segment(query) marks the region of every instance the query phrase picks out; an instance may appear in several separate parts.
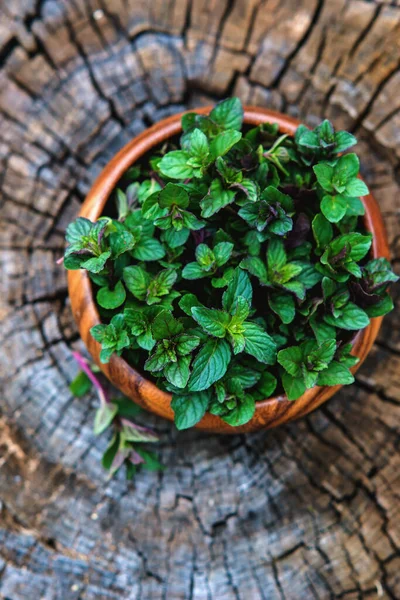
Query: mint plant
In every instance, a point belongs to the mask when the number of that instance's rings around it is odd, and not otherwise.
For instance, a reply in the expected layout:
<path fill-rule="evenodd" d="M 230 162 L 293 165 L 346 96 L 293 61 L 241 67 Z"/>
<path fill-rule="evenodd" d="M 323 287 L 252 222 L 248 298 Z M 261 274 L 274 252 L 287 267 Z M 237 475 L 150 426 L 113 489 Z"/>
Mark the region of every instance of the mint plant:
<path fill-rule="evenodd" d="M 385 258 L 370 259 L 372 235 L 365 229 L 363 196 L 369 191 L 359 176 L 359 158 L 350 150 L 357 140 L 346 131 L 335 131 L 329 120 L 311 130 L 301 124 L 294 137 L 279 132 L 277 125 L 266 123 L 254 128 L 243 126 L 243 109 L 238 98 L 230 98 L 216 105 L 208 116 L 189 112 L 182 117 L 182 135 L 161 147 L 128 170 L 115 191 L 116 211 L 111 207 L 95 224 L 81 217 L 69 225 L 64 263 L 67 269 L 86 269 L 91 280 L 102 324 L 92 328 L 92 335 L 101 345 L 101 361 L 108 362 L 113 354 L 122 356 L 164 391 L 171 392 L 176 425 L 181 430 L 195 425 L 208 410 L 234 427 L 251 420 L 257 402 L 284 392 L 289 400 L 295 400 L 315 385 L 331 386 L 353 382 L 352 368 L 359 360 L 351 354 L 353 332 L 365 328 L 372 317 L 383 315 L 393 308 L 388 286 L 398 279 Z"/>

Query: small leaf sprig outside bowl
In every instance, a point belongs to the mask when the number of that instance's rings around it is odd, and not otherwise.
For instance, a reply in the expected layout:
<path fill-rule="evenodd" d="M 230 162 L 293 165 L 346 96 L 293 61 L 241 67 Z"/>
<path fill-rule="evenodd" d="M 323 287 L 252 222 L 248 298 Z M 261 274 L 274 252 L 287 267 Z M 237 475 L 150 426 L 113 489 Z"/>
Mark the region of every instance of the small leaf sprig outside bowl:
<path fill-rule="evenodd" d="M 175 422 L 179 430 L 192 426 L 218 433 L 241 433 L 276 426 L 308 414 L 349 382 L 367 355 L 379 331 L 383 315 L 393 307 L 386 286 L 397 279 L 387 262 L 389 251 L 379 207 L 359 175 L 359 161 L 354 153 L 341 154 L 356 142 L 351 134 L 335 131 L 327 120 L 311 131 L 290 116 L 246 105 L 243 110 L 238 99 L 230 98 L 213 108 L 205 107 L 161 121 L 132 140 L 105 167 L 86 198 L 77 221 L 68 228 L 65 259 L 72 309 L 84 343 L 103 372 L 123 393 L 144 408 Z M 219 298 L 211 307 L 192 292 L 203 287 Z M 117 196 L 118 219 L 102 215 L 111 196 Z M 181 149 L 173 146 L 180 134 Z M 132 180 L 120 189 L 124 177 Z M 186 261 L 178 266 L 181 251 Z M 139 162 L 147 174 L 140 176 Z"/>

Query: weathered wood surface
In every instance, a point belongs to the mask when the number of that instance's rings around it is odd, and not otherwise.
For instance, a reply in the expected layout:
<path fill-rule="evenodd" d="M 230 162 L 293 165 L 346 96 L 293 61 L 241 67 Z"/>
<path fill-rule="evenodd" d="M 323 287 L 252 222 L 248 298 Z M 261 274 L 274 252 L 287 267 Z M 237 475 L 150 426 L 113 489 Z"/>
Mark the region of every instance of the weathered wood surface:
<path fill-rule="evenodd" d="M 400 598 L 400 312 L 387 316 L 377 344 L 357 377 L 357 384 L 344 390 L 322 408 L 302 421 L 266 433 L 226 438 L 192 432 L 177 434 L 169 423 L 146 416 L 162 436 L 161 454 L 167 470 L 159 474 L 141 473 L 128 485 L 121 476 L 109 482 L 99 463 L 107 437 L 94 438 L 91 427 L 97 398 L 73 399 L 67 387 L 77 370 L 70 351 L 81 346 L 70 312 L 64 271 L 54 263 L 62 253 L 64 227 L 75 215 L 93 179 L 108 159 L 133 135 L 165 115 L 236 93 L 243 101 L 286 111 L 314 125 L 324 115 L 359 135 L 364 175 L 381 204 L 396 265 L 400 260 L 400 2 L 348 0 L 209 0 L 91 0 L 2 0 L 0 10 L 0 54 L 1 324 L 0 559 L 0 598 L 30 599 L 302 600 L 312 598 Z"/>

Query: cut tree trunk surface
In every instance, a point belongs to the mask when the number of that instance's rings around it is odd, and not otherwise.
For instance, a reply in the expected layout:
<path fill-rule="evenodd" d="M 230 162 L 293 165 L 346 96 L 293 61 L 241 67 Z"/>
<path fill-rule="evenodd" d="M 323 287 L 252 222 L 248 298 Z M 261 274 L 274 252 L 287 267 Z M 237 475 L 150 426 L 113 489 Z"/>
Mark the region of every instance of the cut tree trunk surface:
<path fill-rule="evenodd" d="M 383 211 L 395 266 L 400 262 L 400 3 L 353 0 L 169 0 L 11 0 L 0 4 L 0 175 L 1 205 L 0 362 L 1 386 L 0 455 L 0 597 L 15 600 L 139 599 L 144 600 L 300 600 L 314 598 L 400 598 L 400 312 L 387 316 L 372 353 L 358 373 L 356 384 L 343 390 L 316 413 L 290 425 L 248 436 L 219 437 L 191 431 L 178 434 L 171 423 L 146 415 L 139 417 L 160 432 L 160 456 L 167 469 L 160 473 L 141 472 L 128 484 L 122 473 L 110 481 L 99 463 L 108 436 L 93 437 L 92 426 L 96 395 L 73 399 L 67 387 L 78 371 L 71 350 L 84 351 L 70 312 L 65 273 L 55 262 L 63 253 L 65 227 L 75 216 L 93 180 L 110 157 L 133 136 L 162 117 L 234 94 L 247 103 L 284 111 L 313 126 L 324 117 L 358 135 L 364 175 Z"/>

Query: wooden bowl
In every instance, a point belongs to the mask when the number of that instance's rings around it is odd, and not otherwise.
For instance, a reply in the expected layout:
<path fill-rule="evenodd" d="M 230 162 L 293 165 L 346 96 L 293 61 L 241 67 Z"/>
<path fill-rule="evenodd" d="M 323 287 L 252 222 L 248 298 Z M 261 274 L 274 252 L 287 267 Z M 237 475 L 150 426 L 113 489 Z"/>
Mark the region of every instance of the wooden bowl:
<path fill-rule="evenodd" d="M 68 285 L 73 314 L 79 328 L 80 334 L 90 353 L 108 379 L 128 397 L 145 409 L 165 418 L 173 420 L 173 412 L 170 406 L 171 394 L 162 391 L 130 366 L 123 358 L 113 355 L 108 365 L 100 363 L 99 357 L 101 346 L 90 335 L 90 328 L 101 322 L 95 303 L 91 282 L 85 270 L 68 271 Z M 182 114 L 177 114 L 158 123 L 140 134 L 119 151 L 99 175 L 82 206 L 79 215 L 95 222 L 102 214 L 107 201 L 124 172 L 146 153 L 163 142 L 181 132 L 180 122 Z M 230 426 L 218 417 L 207 413 L 195 427 L 212 432 L 230 434 L 250 432 L 273 427 L 296 419 L 310 412 L 327 400 L 343 386 L 338 385 L 331 387 L 313 387 L 295 401 L 288 401 L 285 395 L 277 396 L 257 403 L 254 416 L 247 424 L 235 428 Z M 371 194 L 362 199 L 366 209 L 365 222 L 366 227 L 374 236 L 371 251 L 372 258 L 382 257 L 389 258 L 389 250 L 381 214 L 378 206 Z M 278 124 L 281 132 L 293 135 L 299 123 L 296 119 L 279 113 L 256 107 L 246 106 L 244 114 L 244 124 L 254 126 L 267 121 Z M 356 334 L 353 341 L 352 353 L 360 358 L 359 363 L 351 370 L 355 372 L 365 359 L 380 329 L 382 317 L 372 319 L 370 325 Z M 194 111 L 208 114 L 212 107 L 203 107 Z"/>

